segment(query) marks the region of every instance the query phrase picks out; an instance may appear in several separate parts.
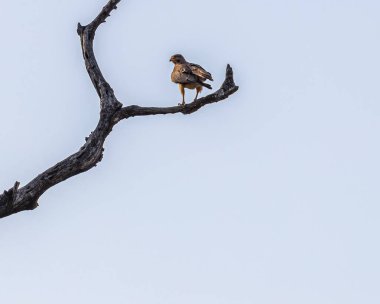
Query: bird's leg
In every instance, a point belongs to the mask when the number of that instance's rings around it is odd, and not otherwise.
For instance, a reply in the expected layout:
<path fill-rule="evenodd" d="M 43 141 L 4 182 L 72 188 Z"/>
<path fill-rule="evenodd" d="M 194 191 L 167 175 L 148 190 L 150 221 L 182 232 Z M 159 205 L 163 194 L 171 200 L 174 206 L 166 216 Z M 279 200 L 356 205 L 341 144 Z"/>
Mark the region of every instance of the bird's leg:
<path fill-rule="evenodd" d="M 196 90 L 197 93 L 196 94 L 194 101 L 196 101 L 200 92 L 202 91 L 202 87 L 200 86 L 201 87 L 197 87 Z"/>
<path fill-rule="evenodd" d="M 180 105 L 184 106 L 185 104 L 185 87 L 181 84 L 179 84 L 179 88 L 182 96 L 182 103 L 177 104 Z"/>
<path fill-rule="evenodd" d="M 196 101 L 199 93 L 198 88 L 197 91 L 196 95 L 194 99 L 194 101 Z"/>

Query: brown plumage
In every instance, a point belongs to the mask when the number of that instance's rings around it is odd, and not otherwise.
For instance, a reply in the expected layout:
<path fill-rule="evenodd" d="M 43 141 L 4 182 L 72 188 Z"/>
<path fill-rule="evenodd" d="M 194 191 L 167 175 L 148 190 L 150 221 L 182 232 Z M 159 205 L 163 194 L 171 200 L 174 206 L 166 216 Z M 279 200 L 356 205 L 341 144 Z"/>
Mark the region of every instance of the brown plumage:
<path fill-rule="evenodd" d="M 171 56 L 170 61 L 175 64 L 173 71 L 171 75 L 171 80 L 175 83 L 179 84 L 180 91 L 182 96 L 182 105 L 186 104 L 185 103 L 185 88 L 190 89 L 196 89 L 197 92 L 194 101 L 197 99 L 199 93 L 200 93 L 204 87 L 211 89 L 213 88 L 208 84 L 204 82 L 208 80 L 214 81 L 211 74 L 204 69 L 199 65 L 187 62 L 183 56 L 179 54 Z"/>

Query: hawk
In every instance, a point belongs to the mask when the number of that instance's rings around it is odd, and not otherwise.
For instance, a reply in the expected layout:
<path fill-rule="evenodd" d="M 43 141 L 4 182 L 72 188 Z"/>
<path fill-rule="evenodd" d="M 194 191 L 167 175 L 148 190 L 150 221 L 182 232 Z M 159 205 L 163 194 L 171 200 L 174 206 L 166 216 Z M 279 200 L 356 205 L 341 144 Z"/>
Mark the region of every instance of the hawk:
<path fill-rule="evenodd" d="M 197 100 L 198 94 L 202 91 L 203 87 L 210 89 L 212 89 L 211 85 L 204 83 L 207 79 L 213 81 L 211 74 L 204 69 L 199 65 L 187 62 L 183 56 L 179 54 L 171 56 L 170 61 L 174 63 L 174 68 L 171 74 L 171 78 L 172 82 L 177 83 L 179 87 L 182 97 L 182 102 L 178 105 L 185 105 L 185 88 L 190 89 L 196 89 L 197 92 L 194 101 Z"/>

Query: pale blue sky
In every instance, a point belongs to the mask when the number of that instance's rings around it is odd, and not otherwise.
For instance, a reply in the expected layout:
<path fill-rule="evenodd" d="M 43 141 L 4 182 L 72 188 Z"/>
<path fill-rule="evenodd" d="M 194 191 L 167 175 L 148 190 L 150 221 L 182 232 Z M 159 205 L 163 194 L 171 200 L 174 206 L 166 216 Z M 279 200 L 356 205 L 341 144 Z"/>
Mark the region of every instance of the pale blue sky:
<path fill-rule="evenodd" d="M 373 0 L 283 0 L 261 1 L 192 0 L 191 5 L 175 0 L 124 1 L 96 34 L 95 51 L 102 70 L 122 103 L 170 107 L 180 101 L 179 89 L 170 82 L 170 55 L 180 52 L 190 61 L 198 63 L 213 73 L 215 89 L 223 82 L 226 63 L 232 64 L 240 90 L 228 100 L 208 107 L 192 115 L 135 118 L 118 124 L 106 142 L 104 159 L 96 168 L 56 186 L 41 197 L 39 208 L 0 220 L 0 289 L 2 302 L 9 304 L 36 303 L 231 304 L 380 304 L 380 249 L 379 242 L 380 220 L 380 143 L 380 58 L 380 2 Z M 0 11 L 1 57 L 0 164 L 0 187 L 7 190 L 17 179 L 23 186 L 38 174 L 78 149 L 98 121 L 99 102 L 84 67 L 76 27 L 77 22 L 88 23 L 99 11 L 106 0 L 25 1 L 2 1 Z"/>

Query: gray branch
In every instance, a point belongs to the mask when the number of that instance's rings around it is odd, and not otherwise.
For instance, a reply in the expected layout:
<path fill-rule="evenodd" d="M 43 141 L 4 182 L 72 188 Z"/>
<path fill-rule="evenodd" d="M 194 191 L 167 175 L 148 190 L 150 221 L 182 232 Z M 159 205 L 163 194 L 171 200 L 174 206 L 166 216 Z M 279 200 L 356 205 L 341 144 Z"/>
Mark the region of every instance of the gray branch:
<path fill-rule="evenodd" d="M 77 31 L 80 38 L 85 65 L 90 78 L 100 98 L 100 115 L 98 124 L 95 129 L 86 139 L 86 143 L 76 152 L 39 175 L 22 188 L 19 188 L 20 183 L 16 182 L 12 188 L 0 195 L 0 218 L 22 211 L 35 209 L 38 205 L 38 200 L 45 191 L 57 184 L 71 177 L 86 171 L 94 167 L 102 160 L 104 148 L 103 147 L 105 141 L 115 125 L 121 120 L 136 116 L 141 116 L 165 114 L 173 114 L 177 113 L 188 114 L 194 113 L 202 107 L 206 105 L 220 101 L 227 98 L 238 90 L 238 86 L 234 84 L 232 68 L 228 65 L 227 67 L 225 80 L 220 89 L 213 93 L 183 106 L 161 107 L 142 107 L 134 105 L 124 107 L 117 99 L 114 94 L 113 90 L 102 74 L 96 60 L 93 48 L 93 42 L 95 37 L 95 33 L 100 24 L 104 23 L 121 0 L 110 0 L 103 8 L 99 14 L 92 22 L 83 27 L 79 22 Z"/>

